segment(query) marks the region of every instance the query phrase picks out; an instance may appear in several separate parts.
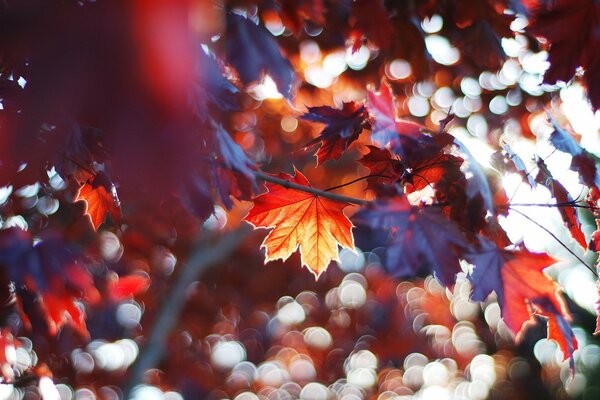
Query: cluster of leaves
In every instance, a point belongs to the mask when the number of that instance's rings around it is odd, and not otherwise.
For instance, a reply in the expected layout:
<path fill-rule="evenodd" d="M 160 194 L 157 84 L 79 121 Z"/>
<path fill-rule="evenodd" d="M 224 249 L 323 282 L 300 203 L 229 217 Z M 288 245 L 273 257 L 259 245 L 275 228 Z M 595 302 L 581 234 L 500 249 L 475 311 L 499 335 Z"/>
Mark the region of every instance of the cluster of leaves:
<path fill-rule="evenodd" d="M 152 283 L 148 296 L 157 295 L 167 280 L 153 269 L 157 248 L 167 249 L 173 257 L 184 259 L 203 232 L 203 223 L 225 208 L 233 220 L 241 200 L 254 202 L 244 219 L 255 227 L 272 229 L 264 240 L 265 262 L 289 257 L 298 250 L 301 261 L 318 279 L 339 256 L 339 248 L 371 250 L 383 248 L 383 266 L 392 277 L 407 278 L 430 272 L 450 291 L 466 264 L 474 301 L 483 301 L 494 291 L 508 327 L 518 339 L 526 325 L 540 316 L 547 320 L 549 338 L 557 341 L 574 369 L 573 352 L 578 348 L 560 287 L 542 271 L 557 260 L 512 242 L 498 221 L 511 210 L 510 201 L 500 183 L 506 174 L 520 173 L 525 184 L 547 186 L 572 237 L 585 250 L 598 250 L 598 231 L 589 242 L 583 233 L 576 206 L 598 211 L 600 177 L 595 157 L 580 146 L 571 133 L 549 115 L 554 131 L 548 140 L 557 151 L 572 156 L 571 167 L 587 190 L 586 203 L 576 202 L 539 157 L 535 176 L 509 147 L 491 135 L 484 139 L 495 149 L 493 169 L 485 170 L 448 128 L 454 122 L 449 109 L 444 117 L 419 123 L 406 119 L 405 86 L 431 79 L 452 83 L 458 78 L 501 68 L 506 57 L 501 40 L 515 36 L 511 26 L 519 14 L 531 20 L 522 35 L 531 48 L 548 50 L 550 66 L 544 82 L 579 80 L 586 86 L 593 110 L 600 110 L 600 58 L 597 53 L 600 6 L 596 0 L 519 1 L 495 0 L 362 1 L 305 0 L 202 2 L 175 1 L 85 2 L 56 0 L 40 4 L 35 1 L 5 1 L 0 7 L 0 182 L 10 193 L 1 207 L 4 228 L 0 233 L 1 284 L 8 299 L 0 347 L 19 345 L 11 338 L 21 333 L 33 338 L 35 348 L 45 348 L 50 364 L 53 343 L 69 324 L 85 342 L 89 337 L 85 313 L 138 295 Z M 324 50 L 346 49 L 352 54 L 366 46 L 375 54 L 364 70 L 344 72 L 338 79 L 358 88 L 360 95 L 333 108 L 314 87 L 296 76 L 302 64 L 299 45 L 308 37 Z M 268 103 L 252 97 L 252 90 L 268 76 L 288 106 L 300 98 L 316 104 L 297 117 L 323 129 L 293 149 L 282 142 Z M 306 175 L 288 162 L 291 155 L 315 150 L 319 170 L 337 162 L 347 170 L 368 169 L 368 175 L 323 190 L 312 187 Z M 444 20 L 440 32 L 463 55 L 460 63 L 447 67 L 430 60 L 420 21 L 436 16 Z M 408 81 L 391 83 L 382 78 L 390 61 L 405 59 L 413 72 Z M 511 111 L 518 117 L 544 109 L 547 94 Z M 358 198 L 334 192 L 366 179 L 368 193 Z M 120 240 L 121 252 L 102 249 L 108 233 Z M 9 360 L 0 357 L 4 379 L 12 379 Z M 359 160 L 349 160 L 356 147 L 364 153 Z M 279 23 L 285 35 L 271 34 Z M 290 112 L 282 105 L 276 115 Z M 279 171 L 293 168 L 293 176 Z M 353 206 L 351 218 L 343 212 Z"/>

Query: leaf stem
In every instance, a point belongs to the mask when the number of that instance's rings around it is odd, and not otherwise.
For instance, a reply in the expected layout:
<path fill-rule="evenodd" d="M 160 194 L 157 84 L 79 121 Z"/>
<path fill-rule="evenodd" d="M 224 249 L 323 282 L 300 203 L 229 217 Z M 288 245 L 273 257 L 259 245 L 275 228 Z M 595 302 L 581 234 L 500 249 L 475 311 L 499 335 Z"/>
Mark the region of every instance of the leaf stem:
<path fill-rule="evenodd" d="M 349 203 L 359 205 L 366 205 L 371 203 L 371 201 L 341 195 L 318 189 L 308 186 L 299 185 L 288 180 L 275 177 L 264 173 L 260 171 L 252 171 L 257 178 L 269 182 L 277 184 L 286 188 L 290 188 L 333 200 L 336 201 Z"/>
<path fill-rule="evenodd" d="M 565 249 L 572 255 L 589 270 L 598 278 L 597 272 L 567 246 L 553 233 L 548 229 L 535 220 L 524 213 L 516 209 L 512 209 L 514 211 L 527 219 L 532 222 L 547 233 L 553 238 Z"/>

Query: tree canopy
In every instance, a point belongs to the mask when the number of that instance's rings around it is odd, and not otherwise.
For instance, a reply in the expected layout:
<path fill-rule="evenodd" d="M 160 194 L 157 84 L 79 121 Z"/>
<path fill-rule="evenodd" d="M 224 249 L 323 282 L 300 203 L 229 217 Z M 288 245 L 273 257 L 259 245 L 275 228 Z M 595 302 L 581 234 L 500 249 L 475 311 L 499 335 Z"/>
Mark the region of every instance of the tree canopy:
<path fill-rule="evenodd" d="M 0 315 L 0 397 L 8 399 L 324 399 L 462 398 L 466 399 L 595 398 L 599 395 L 600 344 L 593 335 L 597 333 L 600 173 L 600 3 L 596 0 L 4 0 L 0 5 L 0 295 L 4 300 Z"/>

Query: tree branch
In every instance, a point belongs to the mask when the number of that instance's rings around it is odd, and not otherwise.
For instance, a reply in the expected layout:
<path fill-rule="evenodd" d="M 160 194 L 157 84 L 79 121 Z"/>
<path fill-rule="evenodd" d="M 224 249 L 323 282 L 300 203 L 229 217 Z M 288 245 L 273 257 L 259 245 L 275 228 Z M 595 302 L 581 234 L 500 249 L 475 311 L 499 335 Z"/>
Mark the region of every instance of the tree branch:
<path fill-rule="evenodd" d="M 247 225 L 237 230 L 218 237 L 210 237 L 202 241 L 191 254 L 186 263 L 182 265 L 180 274 L 178 275 L 157 316 L 146 341 L 140 352 L 139 356 L 131 370 L 128 383 L 124 390 L 124 399 L 129 399 L 133 388 L 141 383 L 145 372 L 155 367 L 162 359 L 166 346 L 167 339 L 179 320 L 181 312 L 186 300 L 187 287 L 201 276 L 204 272 L 226 260 L 248 234 L 250 229 Z"/>
<path fill-rule="evenodd" d="M 350 197 L 337 194 L 307 186 L 300 185 L 287 180 L 272 176 L 259 171 L 253 171 L 254 175 L 259 179 L 269 182 L 274 183 L 286 188 L 290 188 L 333 200 L 336 201 L 349 203 L 359 205 L 366 205 L 371 203 L 371 201 L 367 200 Z"/>

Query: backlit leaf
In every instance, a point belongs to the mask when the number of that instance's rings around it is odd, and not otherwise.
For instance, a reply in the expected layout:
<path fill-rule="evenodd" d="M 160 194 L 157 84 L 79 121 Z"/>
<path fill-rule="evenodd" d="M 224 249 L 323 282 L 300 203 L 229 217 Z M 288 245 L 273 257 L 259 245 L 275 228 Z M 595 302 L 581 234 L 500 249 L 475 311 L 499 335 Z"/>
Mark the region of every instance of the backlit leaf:
<path fill-rule="evenodd" d="M 253 199 L 254 205 L 245 219 L 256 227 L 273 228 L 261 245 L 266 249 L 266 261 L 281 259 L 286 260 L 296 249 L 300 249 L 301 261 L 317 278 L 325 271 L 331 261 L 339 260 L 338 245 L 354 250 L 354 240 L 351 232 L 352 224 L 342 211 L 350 204 L 335 201 L 291 188 L 286 188 L 276 184 L 267 183 L 268 192 Z M 294 176 L 279 173 L 278 177 L 299 185 L 311 187 L 305 176 L 296 170 Z"/>

